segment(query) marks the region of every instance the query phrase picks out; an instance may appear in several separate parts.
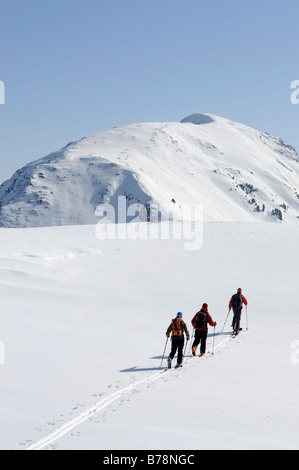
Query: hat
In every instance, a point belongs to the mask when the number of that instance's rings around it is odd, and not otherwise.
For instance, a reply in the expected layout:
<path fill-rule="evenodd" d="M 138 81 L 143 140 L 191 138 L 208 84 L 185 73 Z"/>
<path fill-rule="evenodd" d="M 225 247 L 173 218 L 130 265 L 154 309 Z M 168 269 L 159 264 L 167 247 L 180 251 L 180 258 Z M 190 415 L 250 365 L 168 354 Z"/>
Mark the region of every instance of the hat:
<path fill-rule="evenodd" d="M 183 316 L 184 315 L 180 312 L 177 313 L 177 318 L 182 318 Z"/>
<path fill-rule="evenodd" d="M 208 311 L 208 304 L 206 303 L 205 302 L 202 306 L 202 310 L 204 311 Z"/>

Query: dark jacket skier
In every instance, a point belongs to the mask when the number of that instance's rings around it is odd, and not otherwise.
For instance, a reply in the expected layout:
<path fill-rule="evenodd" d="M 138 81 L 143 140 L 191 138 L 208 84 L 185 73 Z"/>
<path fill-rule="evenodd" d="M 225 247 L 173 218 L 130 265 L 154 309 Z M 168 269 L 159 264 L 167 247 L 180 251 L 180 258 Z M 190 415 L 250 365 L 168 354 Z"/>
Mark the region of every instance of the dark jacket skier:
<path fill-rule="evenodd" d="M 206 351 L 206 343 L 208 331 L 208 325 L 214 327 L 218 324 L 212 320 L 212 318 L 208 311 L 208 304 L 204 303 L 200 311 L 196 313 L 191 322 L 195 330 L 195 337 L 194 341 L 192 345 L 192 353 L 195 357 L 196 353 L 197 346 L 201 343 L 200 356 L 204 356 Z"/>
<path fill-rule="evenodd" d="M 233 295 L 229 303 L 229 312 L 232 308 L 234 314 L 233 318 L 232 327 L 235 334 L 238 334 L 240 330 L 240 325 L 242 309 L 243 309 L 243 304 L 248 305 L 247 299 L 242 295 L 242 289 L 238 287 L 237 293 Z"/>
<path fill-rule="evenodd" d="M 169 337 L 171 333 L 172 346 L 171 351 L 168 357 L 168 367 L 171 368 L 171 364 L 176 352 L 178 352 L 177 359 L 177 367 L 182 366 L 183 353 L 184 341 L 184 332 L 188 341 L 190 337 L 188 329 L 186 323 L 182 319 L 183 316 L 181 312 L 178 312 L 176 317 L 177 318 L 173 319 L 166 332 L 166 336 Z"/>

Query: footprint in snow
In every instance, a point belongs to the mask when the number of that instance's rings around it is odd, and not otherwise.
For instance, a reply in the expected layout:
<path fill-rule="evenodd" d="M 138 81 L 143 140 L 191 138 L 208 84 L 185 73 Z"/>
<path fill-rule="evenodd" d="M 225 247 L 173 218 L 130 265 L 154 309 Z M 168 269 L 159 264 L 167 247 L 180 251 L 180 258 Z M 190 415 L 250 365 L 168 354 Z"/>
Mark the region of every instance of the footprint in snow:
<path fill-rule="evenodd" d="M 33 440 L 24 440 L 26 441 L 21 441 L 18 445 L 22 446 L 26 446 L 32 444 L 33 442 Z"/>

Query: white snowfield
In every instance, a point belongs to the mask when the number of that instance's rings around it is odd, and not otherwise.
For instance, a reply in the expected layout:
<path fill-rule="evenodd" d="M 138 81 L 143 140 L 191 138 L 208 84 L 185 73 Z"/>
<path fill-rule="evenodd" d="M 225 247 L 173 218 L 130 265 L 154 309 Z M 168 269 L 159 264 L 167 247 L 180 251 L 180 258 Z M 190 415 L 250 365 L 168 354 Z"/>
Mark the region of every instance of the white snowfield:
<path fill-rule="evenodd" d="M 299 297 L 298 283 L 299 225 L 283 223 L 205 222 L 202 250 L 185 251 L 183 240 L 98 240 L 93 225 L 16 229 L 1 228 L 0 267 L 1 284 L 0 335 L 3 356 L 0 361 L 0 449 L 7 449 L 237 449 L 298 449 L 299 327 L 298 313 Z M 217 321 L 214 356 L 210 355 L 213 345 L 213 328 L 209 329 L 208 352 L 206 358 L 186 358 L 183 369 L 164 372 L 159 365 L 166 340 L 165 332 L 176 312 L 182 311 L 191 334 L 191 318 L 206 301 L 213 319 Z M 228 312 L 228 301 L 238 287 L 242 287 L 248 302 L 248 331 L 246 331 L 246 310 L 242 317 L 243 332 L 234 340 L 229 337 L 231 314 L 223 334 L 221 330 Z M 168 341 L 166 355 L 171 350 Z"/>
<path fill-rule="evenodd" d="M 86 224 L 95 224 L 98 220 L 95 211 L 98 205 L 109 204 L 113 207 L 117 207 L 118 196 L 126 196 L 128 206 L 139 202 L 144 205 L 158 204 L 163 215 L 168 216 L 171 212 L 176 220 L 182 217 L 181 211 L 184 204 L 204 206 L 206 221 L 274 221 L 278 220 L 298 222 L 299 194 L 298 184 L 299 172 L 299 157 L 295 150 L 279 138 L 212 114 L 196 114 L 177 122 L 138 123 L 99 133 L 69 144 L 64 148 L 25 166 L 0 186 L 0 224 L 4 227 L 29 227 Z"/>

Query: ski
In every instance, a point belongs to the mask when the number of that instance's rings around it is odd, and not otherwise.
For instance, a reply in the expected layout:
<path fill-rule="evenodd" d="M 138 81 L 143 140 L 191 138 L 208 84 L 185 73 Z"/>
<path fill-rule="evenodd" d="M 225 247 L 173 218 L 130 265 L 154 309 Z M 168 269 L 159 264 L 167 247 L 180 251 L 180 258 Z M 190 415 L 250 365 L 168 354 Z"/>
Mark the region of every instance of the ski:
<path fill-rule="evenodd" d="M 234 338 L 240 334 L 240 332 L 244 329 L 240 328 L 238 332 L 233 331 L 231 336 Z"/>
<path fill-rule="evenodd" d="M 183 367 L 182 363 L 181 365 L 177 365 L 173 367 L 169 367 L 165 368 L 163 372 L 166 372 L 172 370 L 177 370 L 182 368 Z"/>
<path fill-rule="evenodd" d="M 198 354 L 194 356 L 195 355 L 191 355 L 188 357 L 188 361 L 189 360 L 193 358 L 201 358 L 203 359 L 207 357 L 207 355 L 212 355 L 211 351 L 208 351 L 203 355 Z"/>
<path fill-rule="evenodd" d="M 168 356 L 167 361 L 167 369 L 166 367 L 165 371 L 173 369 L 172 368 L 172 358 L 171 360 Z M 184 366 L 182 365 L 184 364 L 176 364 L 178 365 L 174 366 L 174 369 L 178 369 Z"/>

